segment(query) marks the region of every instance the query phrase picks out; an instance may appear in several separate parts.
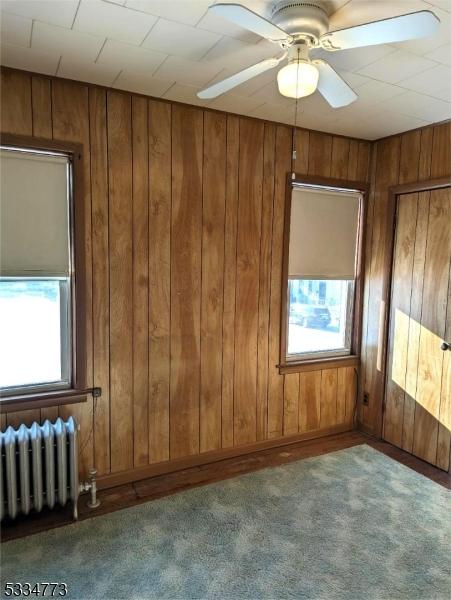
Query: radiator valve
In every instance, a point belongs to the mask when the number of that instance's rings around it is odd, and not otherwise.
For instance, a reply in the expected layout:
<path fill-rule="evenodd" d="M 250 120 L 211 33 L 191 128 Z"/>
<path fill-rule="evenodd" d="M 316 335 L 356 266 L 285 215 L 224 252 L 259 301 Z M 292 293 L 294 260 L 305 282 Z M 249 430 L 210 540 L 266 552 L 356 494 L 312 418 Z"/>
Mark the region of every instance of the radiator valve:
<path fill-rule="evenodd" d="M 87 506 L 92 509 L 96 508 L 100 506 L 100 501 L 97 497 L 97 488 L 96 477 L 97 473 L 96 469 L 93 468 L 89 470 L 89 481 L 81 484 L 81 492 L 90 492 L 90 498 L 87 503 Z"/>

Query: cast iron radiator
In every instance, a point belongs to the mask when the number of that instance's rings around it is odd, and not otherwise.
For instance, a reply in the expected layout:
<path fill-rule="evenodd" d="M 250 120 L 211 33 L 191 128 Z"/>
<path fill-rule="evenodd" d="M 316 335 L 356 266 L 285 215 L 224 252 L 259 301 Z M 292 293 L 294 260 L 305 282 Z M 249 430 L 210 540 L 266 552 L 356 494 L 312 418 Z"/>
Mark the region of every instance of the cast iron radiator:
<path fill-rule="evenodd" d="M 74 418 L 70 417 L 66 422 L 59 418 L 53 423 L 47 420 L 41 425 L 35 422 L 29 427 L 23 424 L 17 429 L 10 426 L 0 434 L 0 520 L 8 517 L 13 519 L 20 513 L 27 514 L 33 509 L 39 512 L 45 506 L 52 508 L 57 504 L 64 506 L 70 501 L 73 506 L 74 518 L 77 518 L 77 504 L 79 493 L 77 425 Z"/>

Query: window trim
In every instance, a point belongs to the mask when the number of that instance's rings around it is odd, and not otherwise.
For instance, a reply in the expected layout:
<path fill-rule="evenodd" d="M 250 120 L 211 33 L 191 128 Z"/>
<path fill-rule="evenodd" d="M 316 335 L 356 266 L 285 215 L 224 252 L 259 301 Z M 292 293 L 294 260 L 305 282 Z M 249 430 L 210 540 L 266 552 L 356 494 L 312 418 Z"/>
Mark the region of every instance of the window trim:
<path fill-rule="evenodd" d="M 311 176 L 295 173 L 287 173 L 286 180 L 285 208 L 284 215 L 283 244 L 281 294 L 280 329 L 280 349 L 278 370 L 280 374 L 340 366 L 353 366 L 359 362 L 361 342 L 361 332 L 363 301 L 364 244 L 366 224 L 366 206 L 369 187 L 366 182 L 316 176 Z M 295 185 L 313 186 L 361 192 L 361 198 L 357 246 L 356 273 L 354 291 L 354 313 L 352 322 L 351 343 L 351 354 L 313 358 L 309 356 L 304 359 L 295 359 L 287 360 L 288 323 L 288 269 L 292 190 Z"/>
<path fill-rule="evenodd" d="M 71 383 L 63 389 L 48 389 L 40 391 L 33 390 L 28 393 L 17 393 L 17 387 L 15 391 L 7 390 L 0 390 L 0 414 L 7 411 L 16 411 L 81 401 L 85 401 L 87 396 L 86 310 L 86 267 L 85 244 L 85 220 L 83 166 L 83 144 L 77 143 L 1 133 L 1 145 L 19 149 L 28 149 L 32 151 L 57 152 L 68 155 L 72 168 L 70 207 L 70 251 L 73 268 L 70 287 L 71 301 L 71 327 L 70 340 L 72 352 Z"/>

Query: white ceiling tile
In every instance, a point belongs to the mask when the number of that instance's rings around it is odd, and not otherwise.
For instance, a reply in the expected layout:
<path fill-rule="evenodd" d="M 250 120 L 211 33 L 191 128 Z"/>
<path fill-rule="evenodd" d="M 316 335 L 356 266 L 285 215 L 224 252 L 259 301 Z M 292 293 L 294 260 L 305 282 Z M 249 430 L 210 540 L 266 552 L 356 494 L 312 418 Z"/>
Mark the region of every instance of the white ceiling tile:
<path fill-rule="evenodd" d="M 104 65 L 100 65 L 96 63 L 78 61 L 63 56 L 58 69 L 57 75 L 62 77 L 105 86 L 111 86 L 121 70 L 118 68 L 113 69 Z"/>
<path fill-rule="evenodd" d="M 151 15 L 136 12 L 125 7 L 98 0 L 81 0 L 73 28 L 84 32 L 115 39 L 130 44 L 140 45 L 158 18 Z"/>
<path fill-rule="evenodd" d="M 289 124 L 293 124 L 293 114 L 292 114 L 281 106 L 267 103 L 249 112 L 250 115 L 256 118 L 283 123 Z"/>
<path fill-rule="evenodd" d="M 260 41 L 261 37 L 232 23 L 231 22 L 216 15 L 212 11 L 207 11 L 197 25 L 197 27 L 203 29 L 231 37 L 241 40 L 248 43 L 256 43 Z"/>
<path fill-rule="evenodd" d="M 314 116 L 318 119 L 327 120 L 329 121 L 337 119 L 337 110 L 332 108 L 329 103 L 325 100 L 321 94 L 317 91 L 317 92 L 299 100 L 298 105 L 298 115 L 309 115 Z"/>
<path fill-rule="evenodd" d="M 32 26 L 32 20 L 24 17 L 8 13 L 2 12 L 1 15 L 1 37 L 3 42 L 6 43 L 29 47 L 30 43 Z"/>
<path fill-rule="evenodd" d="M 79 59 L 94 62 L 105 40 L 104 38 L 41 22 L 34 21 L 31 46 L 34 49 L 48 52 L 70 57 L 75 56 Z"/>
<path fill-rule="evenodd" d="M 263 100 L 252 97 L 244 97 L 230 93 L 219 97 L 212 101 L 209 105 L 209 107 L 224 111 L 241 114 L 246 113 L 264 104 Z"/>
<path fill-rule="evenodd" d="M 294 111 L 295 100 L 291 98 L 288 98 L 280 94 L 278 87 L 276 78 L 274 73 L 273 80 L 260 89 L 250 96 L 251 98 L 260 99 L 262 103 L 268 103 L 276 105 L 279 104 L 283 106 L 292 106 Z"/>
<path fill-rule="evenodd" d="M 364 76 L 357 73 L 352 72 L 341 69 L 337 69 L 338 74 L 346 81 L 346 83 L 354 89 L 358 88 L 367 83 L 370 79 Z"/>
<path fill-rule="evenodd" d="M 451 66 L 451 42 L 435 49 L 429 53 L 425 54 L 425 57 L 438 62 L 446 65 Z M 451 0 L 450 1 L 451 6 Z"/>
<path fill-rule="evenodd" d="M 169 80 L 173 80 L 179 83 L 183 83 L 196 86 L 204 86 L 214 78 L 218 74 L 221 69 L 215 64 L 210 65 L 202 62 L 186 60 L 180 57 L 169 56 L 153 74 L 157 78 Z"/>
<path fill-rule="evenodd" d="M 408 77 L 422 72 L 435 66 L 434 62 L 411 53 L 401 50 L 397 50 L 389 55 L 374 62 L 359 70 L 359 73 L 388 83 L 396 83 Z"/>
<path fill-rule="evenodd" d="M 401 80 L 399 85 L 405 88 L 419 92 L 423 92 L 433 96 L 435 92 L 441 89 L 451 82 L 451 68 L 443 65 L 434 65 L 434 67 L 412 77 L 404 78 Z"/>
<path fill-rule="evenodd" d="M 163 62 L 168 56 L 162 53 L 151 50 L 145 48 L 119 42 L 115 40 L 107 40 L 100 53 L 96 62 L 100 65 L 118 70 L 122 69 L 143 74 L 150 77 L 153 73 Z"/>
<path fill-rule="evenodd" d="M 1 61 L 3 65 L 13 68 L 22 69 L 50 75 L 54 75 L 56 71 L 60 57 L 58 54 L 52 54 L 10 44 L 1 44 Z"/>
<path fill-rule="evenodd" d="M 428 121 L 421 120 L 411 116 L 404 115 L 390 111 L 384 111 L 382 110 L 377 113 L 372 113 L 370 118 L 364 119 L 353 119 L 349 114 L 347 119 L 337 120 L 334 129 L 336 133 L 373 140 L 428 125 Z"/>
<path fill-rule="evenodd" d="M 71 28 L 77 11 L 79 0 L 65 0 L 57 2 L 54 0 L 2 0 L 1 5 L 2 11 L 4 11 L 64 27 Z"/>
<path fill-rule="evenodd" d="M 434 97 L 445 101 L 451 103 L 451 84 L 449 84 L 443 88 L 439 90 L 434 92 Z"/>
<path fill-rule="evenodd" d="M 113 87 L 117 89 L 127 90 L 133 92 L 147 95 L 155 97 L 160 97 L 175 83 L 172 81 L 161 80 L 151 76 L 147 77 L 134 72 L 122 71 L 119 76 L 115 81 Z"/>
<path fill-rule="evenodd" d="M 201 62 L 216 66 L 220 70 L 225 67 L 229 70 L 235 72 L 248 67 L 267 58 L 280 55 L 280 50 L 273 44 L 269 42 L 254 44 L 249 44 L 233 38 L 224 37 L 204 56 Z"/>
<path fill-rule="evenodd" d="M 427 4 L 431 5 L 432 7 L 436 7 L 451 13 L 451 1 L 449 0 L 425 0 Z"/>
<path fill-rule="evenodd" d="M 145 47 L 165 53 L 183 57 L 192 60 L 197 60 L 201 58 L 220 40 L 222 36 L 208 31 L 204 31 L 196 28 L 164 19 L 159 19 L 146 38 L 142 45 Z"/>
<path fill-rule="evenodd" d="M 368 101 L 369 104 L 376 104 L 380 102 L 389 100 L 389 99 L 404 93 L 404 89 L 395 85 L 389 84 L 375 80 L 371 80 L 360 86 L 357 91 L 359 98 Z"/>
<path fill-rule="evenodd" d="M 184 84 L 176 83 L 162 96 L 167 99 L 195 105 L 204 106 L 211 104 L 211 100 L 208 101 L 199 99 L 196 94 L 202 88 L 198 87 Z"/>
<path fill-rule="evenodd" d="M 426 121 L 437 122 L 451 118 L 451 104 L 445 101 L 411 91 L 409 91 L 391 100 L 387 108 L 396 112 L 418 118 Z"/>
<path fill-rule="evenodd" d="M 196 25 L 205 13 L 212 2 L 211 0 L 127 0 L 125 4 L 126 6 L 135 10 L 140 11 L 157 16 L 175 20 L 181 23 L 189 25 Z"/>
<path fill-rule="evenodd" d="M 323 50 L 316 51 L 311 54 L 315 57 L 321 58 L 332 65 L 333 67 L 347 71 L 356 71 L 369 64 L 377 60 L 388 56 L 396 51 L 394 47 L 387 45 L 380 45 L 361 48 L 330 52 Z"/>
<path fill-rule="evenodd" d="M 389 110 L 385 111 L 382 111 L 378 114 L 376 122 L 378 126 L 378 130 L 376 130 L 375 134 L 378 138 L 426 126 L 432 122 L 432 121 L 417 118 L 413 116 L 399 113 Z"/>

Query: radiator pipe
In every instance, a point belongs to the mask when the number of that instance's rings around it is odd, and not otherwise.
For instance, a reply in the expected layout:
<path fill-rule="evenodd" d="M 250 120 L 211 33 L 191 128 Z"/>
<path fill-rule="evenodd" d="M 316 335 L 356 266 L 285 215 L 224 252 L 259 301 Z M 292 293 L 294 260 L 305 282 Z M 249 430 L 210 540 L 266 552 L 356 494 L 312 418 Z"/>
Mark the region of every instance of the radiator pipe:
<path fill-rule="evenodd" d="M 90 498 L 87 502 L 87 506 L 92 509 L 98 508 L 101 503 L 97 496 L 97 483 L 96 479 L 97 473 L 96 469 L 92 468 L 89 471 L 89 481 L 81 484 L 80 491 L 85 492 L 90 492 Z"/>

